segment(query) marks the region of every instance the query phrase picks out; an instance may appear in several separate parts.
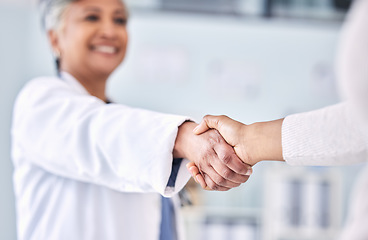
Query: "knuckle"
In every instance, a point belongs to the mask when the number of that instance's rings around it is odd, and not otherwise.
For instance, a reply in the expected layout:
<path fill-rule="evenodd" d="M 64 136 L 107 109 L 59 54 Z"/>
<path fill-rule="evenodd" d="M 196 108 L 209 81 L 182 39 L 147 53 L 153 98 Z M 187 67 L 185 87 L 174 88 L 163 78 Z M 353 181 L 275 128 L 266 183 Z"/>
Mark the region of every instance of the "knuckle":
<path fill-rule="evenodd" d="M 211 146 L 213 146 L 221 143 L 221 139 L 219 135 L 217 134 L 217 130 L 212 130 L 211 129 L 209 138 L 208 140 Z"/>
<path fill-rule="evenodd" d="M 226 165 L 230 164 L 232 161 L 232 156 L 227 154 L 223 154 L 225 155 L 221 156 L 221 160 L 223 164 L 224 163 Z"/>
<path fill-rule="evenodd" d="M 207 184 L 209 188 L 213 190 L 217 190 L 218 188 L 218 187 L 213 181 L 209 181 Z"/>
<path fill-rule="evenodd" d="M 245 174 L 246 173 L 246 169 L 243 168 L 239 166 L 236 165 L 232 167 L 234 172 L 240 174 Z"/>
<path fill-rule="evenodd" d="M 225 179 L 229 179 L 234 177 L 234 172 L 233 171 L 229 169 L 225 169 L 223 172 L 223 175 L 222 175 Z"/>
<path fill-rule="evenodd" d="M 215 183 L 222 186 L 226 183 L 226 179 L 222 178 L 224 177 L 218 176 L 215 178 Z"/>
<path fill-rule="evenodd" d="M 203 166 L 207 168 L 207 169 L 212 167 L 213 162 L 214 161 L 210 159 L 212 158 L 210 158 L 206 160 L 204 165 L 206 166 Z"/>

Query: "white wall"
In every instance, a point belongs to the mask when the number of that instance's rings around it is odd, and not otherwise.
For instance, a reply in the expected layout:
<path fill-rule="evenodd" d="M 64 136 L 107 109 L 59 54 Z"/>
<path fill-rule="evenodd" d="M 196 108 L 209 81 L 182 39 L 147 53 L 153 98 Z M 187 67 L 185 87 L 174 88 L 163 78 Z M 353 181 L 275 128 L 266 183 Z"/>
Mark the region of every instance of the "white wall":
<path fill-rule="evenodd" d="M 307 23 L 295 23 L 240 19 L 221 17 L 203 17 L 173 14 L 157 15 L 137 14 L 131 19 L 130 26 L 131 38 L 127 61 L 115 75 L 111 83 L 110 92 L 118 101 L 144 107 L 201 117 L 204 113 L 228 114 L 245 122 L 250 122 L 285 116 L 286 113 L 315 109 L 338 101 L 334 86 L 333 70 L 335 50 L 339 31 L 339 25 L 311 25 Z M 223 68 L 222 73 L 238 73 L 218 79 L 216 75 L 221 74 L 218 68 Z M 152 64 L 158 69 L 166 70 L 166 74 L 159 74 L 152 70 Z M 173 61 L 184 63 L 181 68 L 177 68 Z M 150 69 L 150 75 L 141 73 Z M 182 74 L 173 78 L 174 73 Z M 146 58 L 153 58 L 149 63 Z M 156 54 L 162 55 L 152 57 Z"/>
<path fill-rule="evenodd" d="M 0 107 L 1 111 L 0 126 L 0 187 L 1 191 L 0 198 L 0 239 L 16 239 L 15 230 L 14 196 L 12 186 L 12 166 L 10 156 L 10 130 L 11 113 L 14 99 L 17 92 L 24 79 L 24 68 L 25 60 L 28 56 L 25 54 L 26 50 L 26 34 L 25 34 L 27 18 L 29 12 L 22 8 L 0 6 L 0 27 L 1 31 L 0 44 L 0 72 L 1 76 L 0 85 Z"/>

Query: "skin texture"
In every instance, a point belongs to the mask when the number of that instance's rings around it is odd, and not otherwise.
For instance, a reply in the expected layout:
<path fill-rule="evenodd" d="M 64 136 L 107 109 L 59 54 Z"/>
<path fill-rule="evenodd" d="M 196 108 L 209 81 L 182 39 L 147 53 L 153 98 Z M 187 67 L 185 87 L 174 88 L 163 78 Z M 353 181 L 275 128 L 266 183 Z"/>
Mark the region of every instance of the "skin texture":
<path fill-rule="evenodd" d="M 283 119 L 273 121 L 256 123 L 249 125 L 245 125 L 226 116 L 211 116 L 209 115 L 204 117 L 203 121 L 200 124 L 194 131 L 197 134 L 202 134 L 211 129 L 216 129 L 233 148 L 242 161 L 248 165 L 253 166 L 259 162 L 265 160 L 270 160 L 283 161 L 282 150 L 281 134 Z M 187 166 L 193 177 L 204 189 L 208 189 L 208 182 L 205 176 L 204 177 L 196 164 L 190 162 Z"/>
<path fill-rule="evenodd" d="M 119 0 L 80 0 L 70 4 L 63 13 L 61 23 L 59 27 L 48 32 L 49 39 L 54 52 L 60 56 L 60 71 L 68 72 L 78 80 L 90 94 L 102 100 L 107 101 L 105 90 L 107 81 L 112 72 L 121 64 L 125 57 L 128 41 L 127 23 L 128 17 L 126 6 Z M 193 129 L 198 125 L 191 122 L 185 122 L 179 128 L 173 152 L 174 158 L 187 158 L 195 164 L 203 175 L 210 188 L 214 190 L 225 191 L 238 186 L 248 180 L 247 172 L 250 167 L 242 162 L 237 156 L 234 151 L 216 130 L 211 130 L 199 136 L 193 133 Z"/>
<path fill-rule="evenodd" d="M 179 134 L 174 148 L 180 147 L 183 153 L 174 150 L 174 156 L 183 157 L 192 160 L 193 158 L 193 164 L 198 167 L 198 170 L 202 175 L 206 181 L 209 190 L 226 191 L 232 188 L 237 187 L 242 183 L 247 181 L 251 172 L 249 169 L 251 169 L 249 165 L 243 163 L 235 153 L 233 148 L 228 144 L 218 132 L 217 130 L 210 130 L 200 135 L 193 134 L 193 130 L 198 125 L 194 123 L 188 123 L 179 127 Z M 183 136 L 180 132 L 180 130 L 183 130 Z"/>

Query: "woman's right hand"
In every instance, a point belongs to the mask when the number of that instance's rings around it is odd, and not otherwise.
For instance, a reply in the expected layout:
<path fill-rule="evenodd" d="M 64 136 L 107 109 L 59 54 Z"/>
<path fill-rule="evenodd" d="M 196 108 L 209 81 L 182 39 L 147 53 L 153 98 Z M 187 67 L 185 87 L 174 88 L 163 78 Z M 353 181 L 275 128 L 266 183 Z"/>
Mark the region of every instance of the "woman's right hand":
<path fill-rule="evenodd" d="M 200 135 L 193 134 L 193 131 L 197 124 L 190 122 L 186 122 L 180 126 L 173 153 L 175 158 L 185 158 L 193 162 L 203 177 L 206 184 L 206 189 L 221 191 L 226 191 L 232 188 L 237 187 L 242 183 L 246 182 L 252 172 L 251 167 L 243 162 L 236 154 L 234 150 L 222 137 L 217 130 L 210 130 Z"/>

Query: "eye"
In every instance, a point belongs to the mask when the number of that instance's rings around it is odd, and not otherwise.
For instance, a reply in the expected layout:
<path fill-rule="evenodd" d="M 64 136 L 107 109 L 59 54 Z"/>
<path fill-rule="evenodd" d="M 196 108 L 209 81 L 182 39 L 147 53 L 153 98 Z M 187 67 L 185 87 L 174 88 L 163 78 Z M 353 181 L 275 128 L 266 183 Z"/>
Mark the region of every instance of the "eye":
<path fill-rule="evenodd" d="M 99 17 L 96 15 L 90 15 L 86 16 L 85 20 L 93 22 L 95 22 L 99 20 Z"/>
<path fill-rule="evenodd" d="M 117 24 L 122 25 L 126 25 L 127 21 L 127 19 L 126 18 L 118 17 L 116 18 L 114 18 L 114 22 Z"/>

